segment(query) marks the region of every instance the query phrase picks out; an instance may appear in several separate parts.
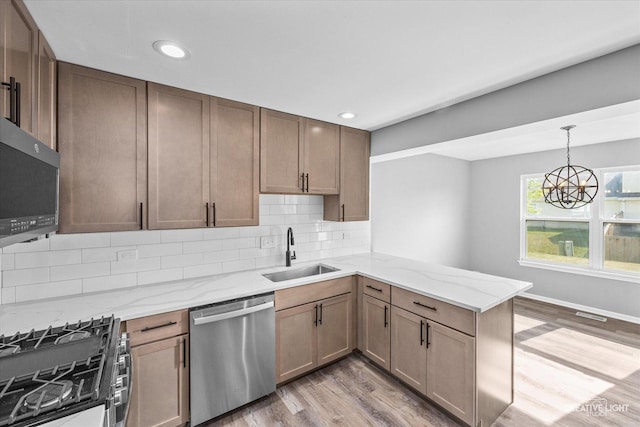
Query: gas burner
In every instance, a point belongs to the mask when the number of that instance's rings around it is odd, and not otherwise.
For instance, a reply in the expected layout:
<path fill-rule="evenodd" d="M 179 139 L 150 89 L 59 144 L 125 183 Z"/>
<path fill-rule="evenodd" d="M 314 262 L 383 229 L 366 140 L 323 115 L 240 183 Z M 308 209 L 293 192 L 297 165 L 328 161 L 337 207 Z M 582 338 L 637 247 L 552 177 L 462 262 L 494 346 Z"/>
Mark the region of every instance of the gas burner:
<path fill-rule="evenodd" d="M 73 382 L 68 380 L 50 382 L 32 392 L 32 393 L 25 397 L 25 405 L 29 410 L 44 409 L 57 404 L 63 401 L 69 397 L 73 388 Z"/>
<path fill-rule="evenodd" d="M 89 331 L 73 331 L 61 336 L 55 340 L 55 344 L 62 344 L 70 342 L 73 342 L 88 338 L 92 335 Z"/>
<path fill-rule="evenodd" d="M 5 356 L 9 356 L 20 352 L 20 350 L 19 346 L 14 345 L 10 344 L 5 344 L 7 345 L 0 345 L 0 358 Z"/>

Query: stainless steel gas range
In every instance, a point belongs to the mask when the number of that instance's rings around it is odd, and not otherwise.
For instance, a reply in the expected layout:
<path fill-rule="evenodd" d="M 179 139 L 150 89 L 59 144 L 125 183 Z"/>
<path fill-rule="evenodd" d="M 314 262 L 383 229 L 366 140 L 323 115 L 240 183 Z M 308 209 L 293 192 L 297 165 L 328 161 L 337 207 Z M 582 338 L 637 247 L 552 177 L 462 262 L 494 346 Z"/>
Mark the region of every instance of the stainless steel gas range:
<path fill-rule="evenodd" d="M 18 332 L 11 336 L 0 336 L 0 426 L 22 427 L 42 425 L 58 419 L 89 410 L 95 412 L 97 407 L 104 407 L 104 427 L 123 426 L 126 420 L 130 389 L 131 367 L 128 336 L 119 334 L 120 320 L 111 316 L 59 326 L 37 331 L 33 330 L 25 333 Z"/>

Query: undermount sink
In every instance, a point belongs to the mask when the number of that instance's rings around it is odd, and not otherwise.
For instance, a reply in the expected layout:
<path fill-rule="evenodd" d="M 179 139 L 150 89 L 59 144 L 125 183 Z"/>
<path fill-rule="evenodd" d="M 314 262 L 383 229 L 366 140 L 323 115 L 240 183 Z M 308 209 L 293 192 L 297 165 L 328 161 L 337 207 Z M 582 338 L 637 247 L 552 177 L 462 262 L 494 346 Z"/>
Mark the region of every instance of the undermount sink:
<path fill-rule="evenodd" d="M 311 276 L 328 273 L 332 272 L 339 271 L 339 269 L 331 267 L 321 264 L 316 265 L 288 270 L 265 274 L 262 275 L 273 282 L 277 282 L 289 280 Z"/>

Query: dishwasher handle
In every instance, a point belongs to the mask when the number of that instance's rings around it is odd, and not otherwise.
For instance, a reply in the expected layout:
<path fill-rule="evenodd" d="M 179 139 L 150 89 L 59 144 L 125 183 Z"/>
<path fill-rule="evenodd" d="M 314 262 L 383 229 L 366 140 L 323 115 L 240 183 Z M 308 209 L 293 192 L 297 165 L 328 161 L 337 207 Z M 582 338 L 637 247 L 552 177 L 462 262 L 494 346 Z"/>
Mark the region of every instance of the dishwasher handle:
<path fill-rule="evenodd" d="M 194 318 L 193 321 L 195 326 L 199 325 L 228 319 L 242 316 L 264 310 L 274 307 L 274 301 L 270 301 L 258 305 L 242 309 L 214 315 L 203 317 Z"/>

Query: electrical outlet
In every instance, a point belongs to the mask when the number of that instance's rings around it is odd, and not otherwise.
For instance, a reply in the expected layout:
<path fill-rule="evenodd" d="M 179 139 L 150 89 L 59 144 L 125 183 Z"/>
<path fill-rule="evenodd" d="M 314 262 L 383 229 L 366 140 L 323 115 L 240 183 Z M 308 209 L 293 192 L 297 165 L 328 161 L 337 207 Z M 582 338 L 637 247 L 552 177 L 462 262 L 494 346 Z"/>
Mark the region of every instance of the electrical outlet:
<path fill-rule="evenodd" d="M 351 237 L 351 233 L 349 232 L 343 232 L 343 239 L 350 239 Z"/>
<path fill-rule="evenodd" d="M 137 260 L 138 258 L 138 251 L 136 250 L 124 250 L 122 251 L 118 251 L 117 254 L 117 258 L 118 262 L 125 261 L 130 261 Z"/>
<path fill-rule="evenodd" d="M 261 239 L 260 244 L 260 248 L 263 249 L 274 248 L 275 246 L 275 237 L 273 236 L 262 236 Z"/>

